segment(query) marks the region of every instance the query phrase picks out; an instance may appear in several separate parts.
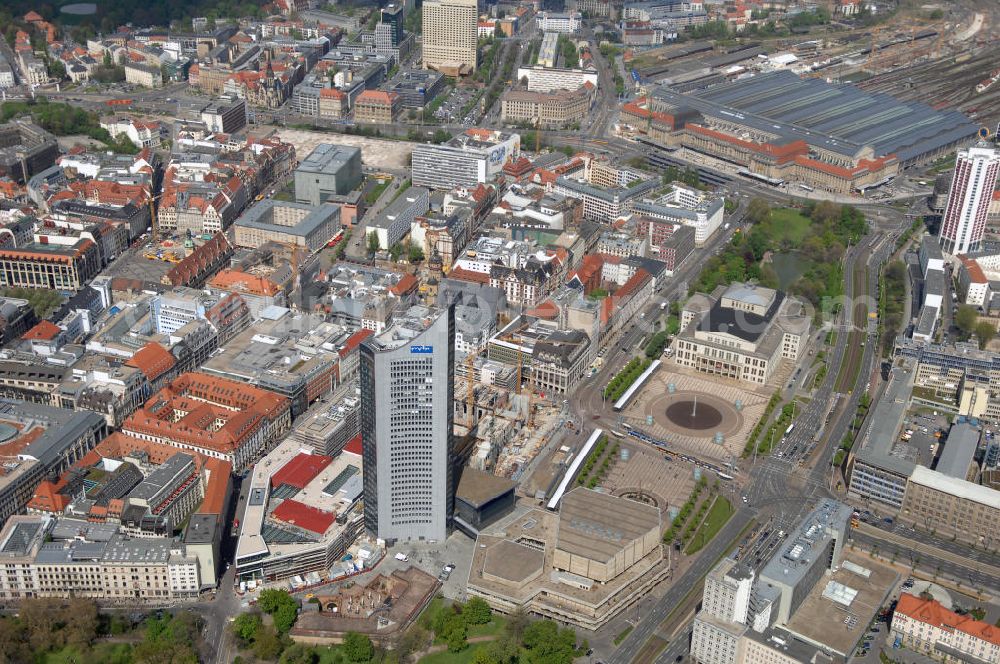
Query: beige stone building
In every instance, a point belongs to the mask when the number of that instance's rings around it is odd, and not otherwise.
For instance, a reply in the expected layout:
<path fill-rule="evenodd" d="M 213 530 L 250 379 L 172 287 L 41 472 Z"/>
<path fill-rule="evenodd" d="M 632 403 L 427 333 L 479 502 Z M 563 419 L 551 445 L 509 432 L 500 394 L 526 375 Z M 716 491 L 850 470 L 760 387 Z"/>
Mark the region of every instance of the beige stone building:
<path fill-rule="evenodd" d="M 737 380 L 758 384 L 767 384 L 783 359 L 796 360 L 810 329 L 810 321 L 801 302 L 787 297 L 781 291 L 740 283 L 719 287 L 712 295 L 696 294 L 686 303 L 681 315 L 681 330 L 675 343 L 675 361 L 678 365 Z"/>
<path fill-rule="evenodd" d="M 354 118 L 356 123 L 385 124 L 393 124 L 397 120 L 402 108 L 401 96 L 396 93 L 379 90 L 365 90 L 355 99 L 354 108 Z"/>
<path fill-rule="evenodd" d="M 640 599 L 669 573 L 669 563 L 661 544 L 662 526 L 659 508 L 627 499 L 576 487 L 561 499 L 559 515 L 546 511 L 534 510 L 503 526 L 502 533 L 483 532 L 478 538 L 468 584 L 470 594 L 482 597 L 500 612 L 511 612 L 518 607 L 587 629 L 596 629 Z"/>
<path fill-rule="evenodd" d="M 422 7 L 422 54 L 424 67 L 437 70 L 458 70 L 464 73 L 474 72 L 477 67 L 478 15 L 478 0 L 427 0 Z"/>
<path fill-rule="evenodd" d="M 155 66 L 138 63 L 129 63 L 124 66 L 125 72 L 126 82 L 148 88 L 155 88 L 162 87 L 163 83 L 161 68 Z"/>
<path fill-rule="evenodd" d="M 892 636 L 899 639 L 905 647 L 949 664 L 966 664 L 972 662 L 1000 662 L 1000 628 L 983 621 L 978 621 L 966 614 L 960 615 L 944 607 L 936 600 L 917 597 L 908 593 L 902 593 L 892 619 L 891 628 Z"/>
<path fill-rule="evenodd" d="M 200 589 L 198 558 L 185 555 L 184 546 L 165 538 L 126 538 L 117 532 L 107 532 L 92 540 L 75 536 L 71 539 L 61 538 L 68 532 L 79 533 L 79 528 L 61 526 L 55 518 L 32 516 L 13 516 L 0 532 L 0 561 L 0 599 L 17 599 L 35 597 L 87 597 L 96 599 L 161 601 L 197 596 Z"/>
<path fill-rule="evenodd" d="M 560 128 L 582 121 L 586 116 L 590 107 L 592 86 L 588 84 L 575 91 L 534 92 L 525 90 L 510 90 L 502 96 L 502 121 L 513 123 L 527 123 L 544 128 Z"/>
<path fill-rule="evenodd" d="M 987 543 L 991 547 L 996 547 L 1000 542 L 1000 491 L 960 479 L 917 465 L 908 480 L 899 517 L 912 522 L 921 529 L 931 530 L 976 543 Z"/>
<path fill-rule="evenodd" d="M 349 105 L 347 95 L 343 92 L 335 88 L 326 88 L 321 90 L 319 94 L 318 111 L 320 117 L 334 119 L 341 119 L 348 115 L 349 111 Z"/>

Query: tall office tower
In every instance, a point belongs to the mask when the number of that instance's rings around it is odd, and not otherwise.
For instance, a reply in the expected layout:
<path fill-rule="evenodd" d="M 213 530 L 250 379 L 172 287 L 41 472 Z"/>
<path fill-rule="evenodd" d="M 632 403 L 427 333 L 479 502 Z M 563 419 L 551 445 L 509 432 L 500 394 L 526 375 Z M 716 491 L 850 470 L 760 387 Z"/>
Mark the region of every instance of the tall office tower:
<path fill-rule="evenodd" d="M 956 255 L 978 250 L 982 241 L 988 212 L 1000 168 L 1000 151 L 981 141 L 977 146 L 958 151 L 955 169 L 941 226 L 940 241 L 942 249 L 945 253 Z"/>
<path fill-rule="evenodd" d="M 377 538 L 388 540 L 426 539 L 444 540 L 453 508 L 454 490 L 451 466 L 454 374 L 454 308 L 436 309 L 415 305 L 401 316 L 396 316 L 385 332 L 369 337 L 361 347 L 360 377 L 361 387 L 361 426 L 363 449 L 365 529 Z"/>
<path fill-rule="evenodd" d="M 381 9 L 380 16 L 380 26 L 387 26 L 388 35 L 391 47 L 399 46 L 403 39 L 404 33 L 403 23 L 404 21 L 404 8 L 402 4 L 391 4 Z"/>
<path fill-rule="evenodd" d="M 425 0 L 422 10 L 423 56 L 424 68 L 439 70 L 450 70 L 466 66 L 471 72 L 477 68 L 478 0 Z"/>

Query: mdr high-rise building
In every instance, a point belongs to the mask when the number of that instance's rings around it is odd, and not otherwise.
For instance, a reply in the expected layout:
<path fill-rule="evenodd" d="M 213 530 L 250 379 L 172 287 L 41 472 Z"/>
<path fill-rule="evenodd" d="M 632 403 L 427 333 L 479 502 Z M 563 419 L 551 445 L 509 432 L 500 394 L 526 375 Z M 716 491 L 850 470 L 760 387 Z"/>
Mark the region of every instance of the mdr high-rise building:
<path fill-rule="evenodd" d="M 1000 151 L 984 141 L 975 146 L 958 151 L 954 173 L 941 225 L 940 238 L 941 248 L 945 253 L 953 255 L 965 254 L 981 248 L 990 205 L 1000 171 Z"/>
<path fill-rule="evenodd" d="M 425 0 L 422 6 L 422 55 L 424 68 L 459 73 L 473 73 L 477 67 L 478 19 L 479 12 L 477 0 Z"/>
<path fill-rule="evenodd" d="M 381 333 L 370 337 L 362 344 L 360 366 L 364 504 L 365 529 L 372 535 L 383 540 L 445 539 L 454 499 L 454 483 L 451 469 L 454 373 L 454 309 L 413 306 Z"/>

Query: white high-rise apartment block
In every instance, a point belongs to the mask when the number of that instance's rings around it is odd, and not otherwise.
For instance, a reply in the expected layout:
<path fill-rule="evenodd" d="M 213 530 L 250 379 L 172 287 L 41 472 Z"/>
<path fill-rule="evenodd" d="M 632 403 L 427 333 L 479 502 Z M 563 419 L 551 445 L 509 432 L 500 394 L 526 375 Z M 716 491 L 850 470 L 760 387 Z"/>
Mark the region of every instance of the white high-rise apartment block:
<path fill-rule="evenodd" d="M 478 14 L 478 0 L 425 0 L 422 10 L 422 55 L 424 67 L 437 70 L 455 68 L 466 66 L 471 73 L 477 66 Z"/>
<path fill-rule="evenodd" d="M 721 619 L 745 624 L 747 620 L 755 575 L 752 569 L 741 565 L 727 557 L 706 576 L 703 592 L 702 612 L 711 614 Z"/>
<path fill-rule="evenodd" d="M 1000 170 L 1000 151 L 983 142 L 975 146 L 958 152 L 951 187 L 941 225 L 940 242 L 944 252 L 953 255 L 965 254 L 980 249 L 992 197 Z"/>
<path fill-rule="evenodd" d="M 755 575 L 751 569 L 730 558 L 725 558 L 705 578 L 702 607 L 695 620 L 692 634 L 691 655 L 700 664 L 734 664 L 742 659 L 743 646 L 741 638 L 748 628 L 747 624 Z"/>

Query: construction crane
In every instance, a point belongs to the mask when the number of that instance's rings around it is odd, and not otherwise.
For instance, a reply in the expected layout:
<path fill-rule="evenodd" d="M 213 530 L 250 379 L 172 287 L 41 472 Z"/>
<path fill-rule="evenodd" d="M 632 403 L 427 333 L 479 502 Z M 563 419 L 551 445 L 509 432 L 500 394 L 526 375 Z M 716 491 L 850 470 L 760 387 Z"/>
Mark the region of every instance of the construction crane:
<path fill-rule="evenodd" d="M 469 430 L 471 429 L 475 421 L 474 413 L 475 411 L 475 372 L 474 361 L 479 352 L 471 351 L 467 353 L 465 360 L 467 385 L 466 404 Z"/>
<path fill-rule="evenodd" d="M 148 204 L 151 217 L 150 222 L 151 234 L 151 238 L 155 243 L 158 239 L 158 232 L 159 232 L 157 212 L 155 202 L 165 195 L 166 191 L 162 191 L 158 194 L 154 195 L 150 191 L 150 196 L 148 200 Z"/>
<path fill-rule="evenodd" d="M 292 271 L 292 293 L 298 292 L 300 300 L 299 305 L 301 309 L 301 276 L 299 273 L 299 252 L 302 247 L 294 242 L 286 241 L 277 243 L 290 251 L 290 260 Z"/>

